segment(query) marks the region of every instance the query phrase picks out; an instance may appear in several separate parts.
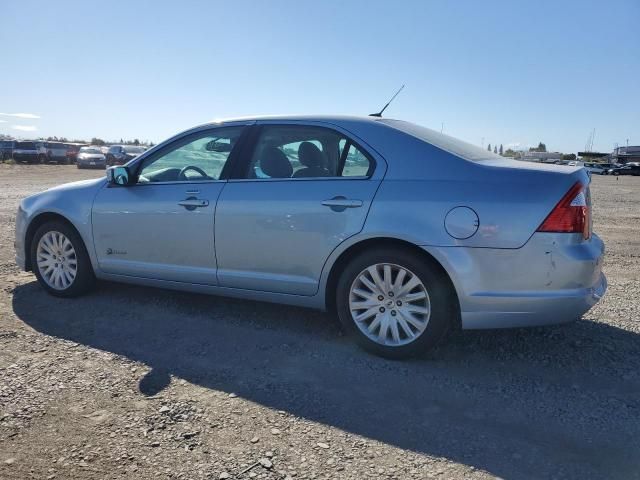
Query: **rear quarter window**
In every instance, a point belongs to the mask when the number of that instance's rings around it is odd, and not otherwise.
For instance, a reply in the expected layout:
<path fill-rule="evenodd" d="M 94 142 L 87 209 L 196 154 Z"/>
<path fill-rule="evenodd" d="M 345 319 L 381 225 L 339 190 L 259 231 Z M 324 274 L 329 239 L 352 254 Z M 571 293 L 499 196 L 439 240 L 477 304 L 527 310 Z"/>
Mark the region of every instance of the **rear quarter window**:
<path fill-rule="evenodd" d="M 377 121 L 415 137 L 445 151 L 467 160 L 473 161 L 494 160 L 504 160 L 504 157 L 469 143 L 457 139 L 430 129 L 408 122 L 390 119 L 381 119 Z"/>

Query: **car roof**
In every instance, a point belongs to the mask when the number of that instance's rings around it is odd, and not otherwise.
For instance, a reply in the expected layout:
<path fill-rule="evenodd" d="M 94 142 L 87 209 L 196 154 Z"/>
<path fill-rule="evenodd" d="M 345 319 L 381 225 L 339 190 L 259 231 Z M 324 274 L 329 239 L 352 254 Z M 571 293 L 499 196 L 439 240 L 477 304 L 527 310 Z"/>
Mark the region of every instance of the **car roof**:
<path fill-rule="evenodd" d="M 216 120 L 206 124 L 198 126 L 191 130 L 239 122 L 264 121 L 318 122 L 330 124 L 353 131 L 353 128 L 372 126 L 378 126 L 382 128 L 389 128 L 418 139 L 459 157 L 473 161 L 489 161 L 502 160 L 502 157 L 477 146 L 420 125 L 410 122 L 386 117 L 347 115 L 266 115 L 264 116 L 251 116 Z"/>
<path fill-rule="evenodd" d="M 380 117 L 349 115 L 327 115 L 323 114 L 319 115 L 281 115 L 266 115 L 248 116 L 227 118 L 215 119 L 206 123 L 213 125 L 222 123 L 226 123 L 248 121 L 306 121 L 318 121 L 332 123 L 341 123 L 346 121 L 351 122 L 374 122 L 378 121 L 382 118 Z"/>

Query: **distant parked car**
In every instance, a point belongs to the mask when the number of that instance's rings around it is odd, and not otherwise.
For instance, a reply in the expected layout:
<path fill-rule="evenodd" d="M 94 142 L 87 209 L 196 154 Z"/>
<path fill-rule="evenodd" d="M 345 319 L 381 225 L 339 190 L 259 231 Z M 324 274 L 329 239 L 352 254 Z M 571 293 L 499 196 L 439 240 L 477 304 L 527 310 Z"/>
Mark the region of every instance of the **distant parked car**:
<path fill-rule="evenodd" d="M 585 166 L 584 162 L 580 161 L 569 161 L 567 165 L 573 167 L 578 167 Z"/>
<path fill-rule="evenodd" d="M 146 147 L 127 145 L 112 145 L 109 149 L 106 155 L 106 165 L 108 166 L 123 165 L 134 158 L 146 151 Z"/>
<path fill-rule="evenodd" d="M 604 169 L 603 175 L 609 175 L 611 170 L 611 169 L 618 168 L 622 165 L 615 163 L 604 163 L 600 165 L 602 165 Z"/>
<path fill-rule="evenodd" d="M 31 164 L 44 163 L 47 157 L 47 151 L 43 142 L 27 141 L 20 141 L 15 143 L 13 154 L 13 159 L 18 162 L 26 162 Z"/>
<path fill-rule="evenodd" d="M 6 140 L 4 141 L 0 141 L 0 160 L 5 161 L 3 160 L 11 159 L 12 157 L 15 141 L 11 140 Z"/>
<path fill-rule="evenodd" d="M 69 160 L 67 156 L 68 147 L 65 144 L 56 142 L 45 142 L 46 154 L 45 162 L 55 162 L 59 164 L 68 164 Z"/>
<path fill-rule="evenodd" d="M 607 169 L 604 165 L 605 164 L 591 163 L 586 163 L 585 162 L 584 167 L 590 174 L 595 174 L 602 175 L 606 173 Z"/>
<path fill-rule="evenodd" d="M 72 144 L 66 143 L 65 146 L 67 147 L 67 151 L 66 155 L 68 160 L 68 163 L 76 163 L 78 154 L 81 147 L 81 145 L 76 144 Z"/>
<path fill-rule="evenodd" d="M 110 147 L 106 146 L 103 146 L 99 147 L 102 153 L 106 156 L 106 155 L 108 152 Z"/>
<path fill-rule="evenodd" d="M 619 167 L 610 169 L 608 174 L 615 175 L 625 175 L 640 176 L 640 165 L 636 164 L 627 164 Z"/>
<path fill-rule="evenodd" d="M 105 168 L 106 164 L 106 158 L 99 146 L 89 146 L 87 147 L 81 147 L 78 154 L 77 159 L 77 168 Z"/>

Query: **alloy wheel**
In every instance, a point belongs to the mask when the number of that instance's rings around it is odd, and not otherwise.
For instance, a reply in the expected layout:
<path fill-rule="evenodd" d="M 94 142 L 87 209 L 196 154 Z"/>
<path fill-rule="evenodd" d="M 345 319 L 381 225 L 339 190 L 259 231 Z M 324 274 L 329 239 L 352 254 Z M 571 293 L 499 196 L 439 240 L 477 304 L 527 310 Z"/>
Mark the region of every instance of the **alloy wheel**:
<path fill-rule="evenodd" d="M 356 277 L 349 292 L 349 307 L 353 321 L 362 333 L 372 341 L 385 346 L 399 346 L 408 344 L 416 340 L 425 330 L 429 321 L 431 310 L 429 294 L 421 279 L 408 269 L 399 265 L 384 263 L 369 266 Z"/>
<path fill-rule="evenodd" d="M 56 290 L 64 290 L 70 287 L 76 277 L 78 269 L 77 255 L 74 247 L 70 240 L 62 233 L 55 231 L 48 231 L 39 240 L 37 248 L 37 266 L 42 277 L 48 286 Z"/>

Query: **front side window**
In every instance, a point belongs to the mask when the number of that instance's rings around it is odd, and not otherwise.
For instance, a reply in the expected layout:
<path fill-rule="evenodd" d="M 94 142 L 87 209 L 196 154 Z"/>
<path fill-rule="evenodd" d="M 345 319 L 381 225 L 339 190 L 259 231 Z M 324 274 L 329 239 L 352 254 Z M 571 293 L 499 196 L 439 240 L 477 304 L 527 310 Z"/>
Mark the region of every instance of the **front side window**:
<path fill-rule="evenodd" d="M 186 137 L 169 146 L 169 151 L 165 149 L 158 154 L 146 159 L 139 172 L 138 183 L 163 182 L 173 182 L 177 181 L 190 182 L 218 180 L 227 161 L 244 127 L 224 127 L 212 131 L 208 131 Z"/>
<path fill-rule="evenodd" d="M 340 133 L 327 128 L 307 126 L 287 125 L 268 125 L 263 127 L 245 174 L 245 178 L 261 179 L 276 178 L 280 179 L 293 178 L 307 178 L 364 177 L 372 174 L 373 163 L 365 153 L 349 139 Z"/>

